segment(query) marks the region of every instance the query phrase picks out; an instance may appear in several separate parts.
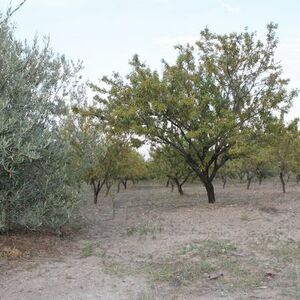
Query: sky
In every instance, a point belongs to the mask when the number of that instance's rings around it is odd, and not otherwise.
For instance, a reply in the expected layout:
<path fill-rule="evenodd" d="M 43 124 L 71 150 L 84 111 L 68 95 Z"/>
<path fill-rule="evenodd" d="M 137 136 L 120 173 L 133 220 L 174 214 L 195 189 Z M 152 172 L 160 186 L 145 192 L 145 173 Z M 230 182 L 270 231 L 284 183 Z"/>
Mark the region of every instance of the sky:
<path fill-rule="evenodd" d="M 83 61 L 85 78 L 95 82 L 104 75 L 110 75 L 114 70 L 124 75 L 130 70 L 128 63 L 129 59 L 136 53 L 151 67 L 160 71 L 162 66 L 161 62 L 162 58 L 170 62 L 174 61 L 176 54 L 173 46 L 179 43 L 192 43 L 199 37 L 199 32 L 207 26 L 213 31 L 219 33 L 240 32 L 246 27 L 251 31 L 256 31 L 258 36 L 262 38 L 266 31 L 266 24 L 272 21 L 279 24 L 278 34 L 279 38 L 279 44 L 276 56 L 283 66 L 284 76 L 291 79 L 290 87 L 300 87 L 300 0 L 205 0 L 75 0 L 27 0 L 26 4 L 11 18 L 16 27 L 16 36 L 21 39 L 32 40 L 36 34 L 39 37 L 50 36 L 51 44 L 54 50 L 66 55 L 69 59 Z M 287 119 L 300 117 L 300 97 L 298 97 Z M 10 2 L 14 8 L 22 0 L 0 0 L 0 10 L 5 11 Z"/>

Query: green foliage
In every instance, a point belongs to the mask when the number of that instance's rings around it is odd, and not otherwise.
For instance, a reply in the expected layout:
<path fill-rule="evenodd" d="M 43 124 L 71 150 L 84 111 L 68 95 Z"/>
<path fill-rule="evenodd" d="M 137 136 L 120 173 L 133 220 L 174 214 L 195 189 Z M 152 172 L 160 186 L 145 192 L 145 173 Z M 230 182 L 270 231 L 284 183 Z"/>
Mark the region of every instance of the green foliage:
<path fill-rule="evenodd" d="M 269 139 L 268 135 L 264 132 L 260 130 L 254 130 L 251 135 L 247 135 L 236 144 L 235 151 L 239 152 L 238 158 L 227 163 L 227 165 L 221 170 L 221 174 L 224 176 L 234 177 L 233 178 L 239 177 L 241 179 L 247 178 L 248 183 L 247 187 L 249 188 L 251 182 L 254 177 L 257 177 L 260 183 L 264 177 L 272 174 L 274 167 L 274 162 L 273 147 L 269 143 Z"/>
<path fill-rule="evenodd" d="M 270 122 L 268 128 L 267 128 L 269 136 L 269 142 L 273 149 L 273 154 L 275 162 L 275 167 L 279 175 L 282 187 L 283 193 L 287 192 L 286 191 L 286 185 L 284 177 L 290 171 L 294 172 L 298 174 L 300 170 L 300 164 L 299 160 L 300 150 L 300 133 L 298 127 L 299 120 L 296 119 L 286 125 L 284 121 L 284 116 L 282 113 L 280 119 L 274 118 Z"/>
<path fill-rule="evenodd" d="M 64 57 L 54 54 L 47 43 L 40 49 L 36 40 L 31 46 L 17 41 L 10 25 L 6 20 L 0 24 L 0 137 L 0 231 L 12 230 L 15 226 L 24 226 L 35 230 L 43 226 L 49 227 L 56 230 L 68 221 L 76 206 L 76 199 L 73 194 L 72 187 L 67 184 L 66 169 L 67 157 L 66 153 L 67 145 L 60 137 L 60 125 L 63 121 L 63 116 L 66 112 L 65 100 L 70 90 L 70 84 L 79 68 L 71 66 Z"/>
<path fill-rule="evenodd" d="M 174 149 L 169 146 L 162 146 L 164 147 L 152 148 L 150 154 L 150 162 L 152 166 L 152 172 L 157 179 L 161 179 L 165 180 L 167 178 L 175 179 L 176 178 L 181 179 L 187 177 L 191 172 L 191 170 L 184 160 Z"/>
<path fill-rule="evenodd" d="M 126 180 L 130 179 L 133 180 L 137 180 L 141 179 L 145 177 L 147 172 L 146 169 L 146 165 L 143 157 L 136 150 L 131 147 L 126 147 L 128 148 L 123 150 L 123 157 L 121 161 L 119 161 L 118 172 L 116 176 L 116 178 L 120 179 L 121 180 Z"/>
<path fill-rule="evenodd" d="M 201 32 L 199 41 L 193 46 L 176 46 L 178 53 L 176 63 L 172 65 L 164 62 L 162 76 L 142 63 L 136 54 L 131 61 L 132 71 L 125 82 L 117 73 L 111 79 L 104 77 L 103 82 L 108 86 L 107 90 L 91 85 L 97 94 L 95 98 L 102 105 L 95 115 L 100 115 L 113 132 L 120 133 L 125 131 L 129 134 L 137 135 L 154 143 L 169 145 L 181 155 L 205 186 L 208 194 L 209 202 L 215 202 L 214 190 L 212 182 L 218 171 L 229 159 L 237 157 L 238 153 L 235 149 L 238 141 L 248 132 L 264 126 L 268 117 L 275 111 L 287 109 L 297 92 L 287 92 L 288 80 L 281 78 L 282 68 L 274 59 L 274 54 L 277 46 L 276 25 L 268 24 L 266 38 L 264 42 L 257 40 L 255 34 L 247 31 L 225 35 L 219 35 L 212 33 L 207 29 Z"/>
<path fill-rule="evenodd" d="M 149 163 L 150 173 L 156 178 L 160 180 L 169 180 L 172 184 L 176 184 L 178 188 L 179 193 L 183 193 L 182 188 L 183 184 L 187 181 L 190 176 L 191 178 L 192 170 L 187 164 L 183 157 L 173 148 L 167 145 L 163 146 L 155 148 L 152 148 L 150 153 L 151 159 Z"/>
<path fill-rule="evenodd" d="M 112 136 L 105 131 L 105 127 L 103 123 L 98 121 L 91 117 L 83 108 L 78 105 L 74 110 L 74 114 L 70 116 L 64 129 L 64 135 L 71 145 L 70 154 L 69 172 L 70 176 L 74 181 L 79 183 L 83 181 L 92 185 L 94 192 L 94 202 L 97 203 L 98 199 L 98 195 L 105 185 L 108 193 L 112 185 L 115 180 L 120 180 L 137 179 L 144 176 L 146 169 L 144 160 L 140 154 L 133 149 L 125 138 L 121 136 Z"/>
<path fill-rule="evenodd" d="M 300 120 L 296 119 L 285 125 L 284 119 L 282 114 L 281 118 L 273 118 L 269 123 L 267 130 L 268 135 L 269 143 L 272 147 L 272 154 L 274 158 L 277 170 L 285 175 L 290 171 L 297 173 L 300 171 L 300 161 L 299 157 L 300 153 L 300 134 L 298 126 Z"/>

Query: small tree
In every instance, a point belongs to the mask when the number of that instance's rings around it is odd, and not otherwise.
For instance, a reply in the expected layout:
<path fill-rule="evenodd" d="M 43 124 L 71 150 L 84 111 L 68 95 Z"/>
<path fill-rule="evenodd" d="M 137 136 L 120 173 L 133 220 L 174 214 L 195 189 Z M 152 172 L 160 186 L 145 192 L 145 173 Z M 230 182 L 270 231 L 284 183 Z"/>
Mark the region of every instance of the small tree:
<path fill-rule="evenodd" d="M 286 187 L 285 176 L 290 171 L 297 171 L 299 164 L 299 160 L 300 134 L 298 127 L 298 118 L 292 121 L 286 125 L 284 121 L 284 115 L 282 114 L 280 118 L 274 118 L 270 122 L 268 128 L 269 138 L 269 142 L 272 147 L 273 151 L 273 155 L 276 162 L 283 193 L 287 192 L 286 191 Z"/>
<path fill-rule="evenodd" d="M 274 158 L 272 148 L 268 143 L 267 134 L 259 130 L 252 130 L 252 134 L 245 137 L 245 139 L 239 146 L 239 158 L 231 163 L 231 169 L 235 170 L 236 173 L 242 174 L 242 176 L 246 177 L 247 183 L 247 190 L 249 190 L 252 181 L 256 176 L 258 179 L 260 185 L 263 179 L 268 173 L 269 175 L 271 170 L 274 163 Z"/>
<path fill-rule="evenodd" d="M 144 159 L 136 150 L 131 147 L 127 146 L 129 147 L 123 149 L 122 159 L 119 163 L 118 170 L 118 175 L 117 173 L 116 178 L 118 181 L 118 193 L 120 190 L 120 185 L 123 184 L 124 188 L 127 189 L 127 184 L 128 180 L 132 180 L 133 182 L 137 181 L 145 176 L 146 172 L 146 167 Z"/>
<path fill-rule="evenodd" d="M 98 204 L 98 196 L 103 187 L 106 186 L 108 193 L 114 180 L 117 176 L 119 168 L 120 162 L 124 154 L 123 150 L 125 149 L 124 142 L 120 140 L 111 138 L 105 134 L 98 123 L 94 123 L 92 119 L 77 113 L 72 119 L 69 119 L 68 125 L 65 129 L 65 134 L 71 145 L 70 157 L 69 173 L 77 174 L 76 179 L 79 184 L 82 181 L 91 185 L 94 193 L 94 204 Z"/>
<path fill-rule="evenodd" d="M 162 147 L 153 148 L 150 154 L 152 167 L 152 171 L 155 175 L 157 179 L 163 179 L 163 180 L 167 179 L 172 186 L 175 184 L 180 195 L 184 194 L 182 187 L 186 182 L 192 174 L 192 171 L 185 161 L 174 149 L 169 146 L 164 146 Z"/>

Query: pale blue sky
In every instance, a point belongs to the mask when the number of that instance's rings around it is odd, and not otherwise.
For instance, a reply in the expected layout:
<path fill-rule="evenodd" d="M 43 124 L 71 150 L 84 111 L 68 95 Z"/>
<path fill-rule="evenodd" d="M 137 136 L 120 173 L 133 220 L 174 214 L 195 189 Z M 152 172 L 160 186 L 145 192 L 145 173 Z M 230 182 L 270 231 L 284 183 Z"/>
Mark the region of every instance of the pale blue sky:
<path fill-rule="evenodd" d="M 57 51 L 66 54 L 68 58 L 75 60 L 79 59 L 83 60 L 85 68 L 84 73 L 86 77 L 94 81 L 104 75 L 110 75 L 114 70 L 124 74 L 129 71 L 128 60 L 137 52 L 151 67 L 161 70 L 161 58 L 171 61 L 176 57 L 172 45 L 179 43 L 192 42 L 197 39 L 199 33 L 206 25 L 215 32 L 222 33 L 234 31 L 240 31 L 247 25 L 251 31 L 255 29 L 260 37 L 264 34 L 266 24 L 271 21 L 278 23 L 279 27 L 278 33 L 280 41 L 277 57 L 282 61 L 286 77 L 291 78 L 291 86 L 300 88 L 300 0 L 247 0 L 242 1 L 234 0 L 132 0 L 42 0 L 27 0 L 26 5 L 14 15 L 13 20 L 16 25 L 16 35 L 22 39 L 26 38 L 31 40 L 35 34 L 39 36 L 50 35 L 52 47 Z M 288 118 L 300 117 L 300 98 L 298 98 Z M 0 0 L 0 9 L 5 10 L 11 0 Z M 18 4 L 18 0 L 12 0 L 13 6 Z"/>

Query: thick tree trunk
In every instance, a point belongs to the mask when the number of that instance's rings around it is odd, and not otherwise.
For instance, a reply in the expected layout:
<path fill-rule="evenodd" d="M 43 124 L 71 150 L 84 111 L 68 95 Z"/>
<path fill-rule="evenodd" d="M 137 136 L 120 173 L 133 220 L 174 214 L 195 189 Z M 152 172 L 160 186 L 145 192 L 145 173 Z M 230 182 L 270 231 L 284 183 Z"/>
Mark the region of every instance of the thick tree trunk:
<path fill-rule="evenodd" d="M 215 203 L 215 196 L 214 187 L 212 183 L 210 182 L 206 183 L 204 183 L 207 193 L 208 199 L 208 203 Z"/>
<path fill-rule="evenodd" d="M 206 189 L 208 199 L 208 203 L 215 203 L 215 196 L 214 187 L 211 180 L 209 178 L 201 177 L 200 177 L 200 179 L 204 185 Z"/>
<path fill-rule="evenodd" d="M 259 183 L 260 186 L 262 184 L 263 176 L 260 176 L 258 177 Z"/>
<path fill-rule="evenodd" d="M 175 191 L 174 190 L 174 185 L 172 181 L 170 181 L 171 187 L 171 192 Z"/>
<path fill-rule="evenodd" d="M 282 186 L 283 193 L 286 193 L 285 183 L 284 179 L 284 175 L 283 172 L 280 172 L 280 179 Z"/>
<path fill-rule="evenodd" d="M 296 177 L 296 181 L 298 185 L 300 181 L 300 175 L 298 174 Z"/>
<path fill-rule="evenodd" d="M 184 195 L 183 188 L 182 190 L 182 185 L 179 184 L 178 187 L 178 192 L 180 195 Z"/>

